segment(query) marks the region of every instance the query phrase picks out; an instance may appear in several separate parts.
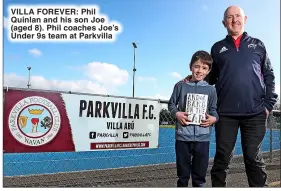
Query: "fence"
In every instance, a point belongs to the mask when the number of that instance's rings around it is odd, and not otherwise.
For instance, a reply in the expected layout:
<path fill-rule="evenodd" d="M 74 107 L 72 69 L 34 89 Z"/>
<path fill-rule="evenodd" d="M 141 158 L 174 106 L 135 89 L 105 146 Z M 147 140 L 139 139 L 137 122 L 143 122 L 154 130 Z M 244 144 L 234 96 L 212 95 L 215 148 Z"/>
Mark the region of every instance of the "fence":
<path fill-rule="evenodd" d="M 174 127 L 175 121 L 171 116 L 167 109 L 167 101 L 161 99 L 162 109 L 159 115 L 160 120 L 159 143 L 159 147 L 155 149 L 126 150 L 112 151 L 76 152 L 56 152 L 34 153 L 4 153 L 3 159 L 4 179 L 4 187 L 56 187 L 60 186 L 65 187 L 125 187 L 129 186 L 136 187 L 170 187 L 174 185 L 175 173 L 175 153 L 174 149 L 175 133 Z M 280 111 L 273 111 L 268 118 L 268 129 L 261 147 L 262 152 L 269 152 L 269 159 L 272 159 L 274 151 L 280 149 Z M 212 133 L 210 148 L 210 158 L 213 158 L 215 153 L 215 132 Z M 242 152 L 239 132 L 234 152 L 234 155 L 240 155 Z"/>

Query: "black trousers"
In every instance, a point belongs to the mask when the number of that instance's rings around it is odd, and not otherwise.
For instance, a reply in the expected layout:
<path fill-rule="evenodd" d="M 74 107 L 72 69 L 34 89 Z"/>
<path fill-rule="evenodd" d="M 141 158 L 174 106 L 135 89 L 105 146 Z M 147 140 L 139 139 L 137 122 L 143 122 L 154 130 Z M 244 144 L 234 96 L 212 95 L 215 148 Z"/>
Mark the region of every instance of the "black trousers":
<path fill-rule="evenodd" d="M 233 155 L 233 152 L 237 137 L 238 130 L 240 126 L 240 128 L 242 149 L 246 173 L 248 179 L 248 183 L 250 187 L 267 187 L 266 179 L 267 181 L 267 175 L 265 171 L 265 165 L 264 161 L 260 152 L 260 147 L 266 132 L 266 113 L 264 112 L 258 115 L 249 117 L 232 117 L 220 116 L 219 121 L 215 124 L 216 140 L 216 153 L 214 159 L 214 164 L 211 170 L 211 178 L 213 187 L 226 187 L 226 177 L 228 172 L 229 166 L 230 161 Z"/>
<path fill-rule="evenodd" d="M 209 142 L 190 142 L 180 141 L 176 140 L 176 155 L 177 177 L 178 175 L 177 187 L 188 187 L 188 183 L 191 175 L 192 179 L 192 186 L 195 187 L 203 187 L 206 181 L 206 179 L 205 179 L 208 166 L 209 158 Z"/>

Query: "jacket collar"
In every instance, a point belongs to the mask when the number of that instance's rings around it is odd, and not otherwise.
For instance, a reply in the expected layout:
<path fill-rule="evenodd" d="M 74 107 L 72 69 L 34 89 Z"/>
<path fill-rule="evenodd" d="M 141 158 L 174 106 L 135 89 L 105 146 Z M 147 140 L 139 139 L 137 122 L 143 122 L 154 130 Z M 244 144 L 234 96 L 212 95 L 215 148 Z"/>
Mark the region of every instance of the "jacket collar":
<path fill-rule="evenodd" d="M 207 82 L 204 80 L 196 82 L 191 80 L 190 80 L 188 84 L 192 85 L 196 85 L 203 86 L 209 85 L 208 82 Z"/>
<path fill-rule="evenodd" d="M 248 33 L 247 32 L 243 32 L 241 40 L 241 42 L 247 38 L 248 38 Z M 226 35 L 226 39 L 229 40 L 233 41 L 233 39 L 230 35 Z"/>

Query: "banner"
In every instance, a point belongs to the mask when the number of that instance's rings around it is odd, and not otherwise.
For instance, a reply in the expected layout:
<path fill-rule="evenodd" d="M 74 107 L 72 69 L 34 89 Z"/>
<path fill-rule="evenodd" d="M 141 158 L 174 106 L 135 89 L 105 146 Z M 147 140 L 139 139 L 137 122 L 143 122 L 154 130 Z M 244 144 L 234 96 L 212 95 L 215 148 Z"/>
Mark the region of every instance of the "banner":
<path fill-rule="evenodd" d="M 158 148 L 159 128 L 159 121 L 160 103 L 157 101 L 143 100 L 127 98 L 104 97 L 100 96 L 86 95 L 68 94 L 48 92 L 17 90 L 10 90 L 5 92 L 4 109 L 4 152 L 56 152 L 108 150 L 123 149 Z"/>

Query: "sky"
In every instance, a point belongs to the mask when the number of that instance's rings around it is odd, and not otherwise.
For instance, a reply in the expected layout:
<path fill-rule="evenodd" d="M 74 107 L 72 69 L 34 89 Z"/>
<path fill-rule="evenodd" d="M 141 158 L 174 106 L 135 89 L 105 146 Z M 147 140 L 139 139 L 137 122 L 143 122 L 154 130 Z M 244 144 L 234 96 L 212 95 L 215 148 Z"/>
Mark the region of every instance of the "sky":
<path fill-rule="evenodd" d="M 97 5 L 102 13 L 106 15 L 110 20 L 114 20 L 120 23 L 123 31 L 117 35 L 115 42 L 69 42 L 65 43 L 55 42 L 38 42 L 18 43 L 9 41 L 7 28 L 4 29 L 4 85 L 27 88 L 28 76 L 27 66 L 31 66 L 31 88 L 53 90 L 58 90 L 124 96 L 132 97 L 133 77 L 133 58 L 134 50 L 131 42 L 137 42 L 136 57 L 135 89 L 135 97 L 145 97 L 168 100 L 173 90 L 174 84 L 191 73 L 188 66 L 193 53 L 198 50 L 210 51 L 212 45 L 226 36 L 226 31 L 221 22 L 226 8 L 231 5 L 237 5 L 243 8 L 248 18 L 245 28 L 249 35 L 258 38 L 264 42 L 271 60 L 276 77 L 276 91 L 280 93 L 280 0 L 272 0 L 268 1 L 260 0 L 217 0 L 213 1 L 203 0 L 116 0 L 60 0 L 59 4 L 70 4 L 74 5 L 89 4 Z M 4 0 L 4 27 L 8 24 L 8 6 L 14 4 L 28 5 L 53 4 L 57 2 L 56 0 Z"/>

